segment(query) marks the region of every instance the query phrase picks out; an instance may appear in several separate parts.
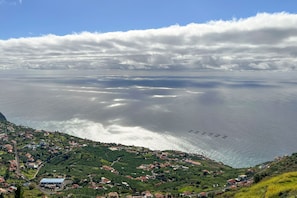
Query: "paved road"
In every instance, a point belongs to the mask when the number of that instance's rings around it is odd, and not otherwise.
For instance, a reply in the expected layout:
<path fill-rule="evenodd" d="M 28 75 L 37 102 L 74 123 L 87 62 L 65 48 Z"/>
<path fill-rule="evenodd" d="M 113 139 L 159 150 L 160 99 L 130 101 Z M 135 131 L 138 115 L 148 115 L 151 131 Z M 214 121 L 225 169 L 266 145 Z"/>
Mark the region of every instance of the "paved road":
<path fill-rule="evenodd" d="M 17 167 L 16 174 L 19 176 L 21 176 L 20 169 L 19 159 L 18 155 L 17 146 L 17 142 L 14 140 L 12 140 L 12 142 L 14 145 L 14 151 L 15 155 L 16 165 L 17 166 L 16 169 Z"/>

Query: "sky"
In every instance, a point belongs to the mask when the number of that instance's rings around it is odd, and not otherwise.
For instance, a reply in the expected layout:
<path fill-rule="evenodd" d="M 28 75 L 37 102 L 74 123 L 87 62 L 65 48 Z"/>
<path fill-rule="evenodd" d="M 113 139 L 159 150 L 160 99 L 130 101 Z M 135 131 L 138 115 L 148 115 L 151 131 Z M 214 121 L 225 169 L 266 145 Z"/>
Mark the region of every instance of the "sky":
<path fill-rule="evenodd" d="M 297 4 L 295 0 L 277 1 L 265 0 L 261 1 L 241 0 L 243 1 L 229 0 L 220 1 L 216 0 L 158 1 L 123 0 L 119 1 L 78 0 L 74 1 L 64 0 L 0 0 L 0 22 L 1 26 L 0 37 L 0 69 L 28 68 L 33 69 L 91 69 L 98 68 L 137 69 L 186 69 L 261 70 L 290 70 L 295 69 L 296 61 L 295 55 L 297 38 L 296 23 Z"/>
<path fill-rule="evenodd" d="M 233 0 L 192 0 L 180 1 L 164 0 L 160 1 L 156 0 L 145 1 L 141 0 L 98 0 L 62 0 L 0 0 L 0 22 L 1 26 L 0 39 L 2 39 L 37 36 L 48 34 L 63 35 L 70 34 L 74 32 L 81 32 L 85 31 L 92 32 L 102 32 L 123 31 L 139 29 L 147 29 L 165 27 L 177 24 L 184 25 L 191 23 L 203 23 L 213 20 L 229 20 L 233 18 L 244 18 L 256 15 L 257 13 L 266 12 L 270 13 L 283 12 L 296 13 L 297 9 L 297 3 L 293 0 L 280 1 L 262 0 L 263 1 L 249 0 L 243 0 L 239 1 Z"/>

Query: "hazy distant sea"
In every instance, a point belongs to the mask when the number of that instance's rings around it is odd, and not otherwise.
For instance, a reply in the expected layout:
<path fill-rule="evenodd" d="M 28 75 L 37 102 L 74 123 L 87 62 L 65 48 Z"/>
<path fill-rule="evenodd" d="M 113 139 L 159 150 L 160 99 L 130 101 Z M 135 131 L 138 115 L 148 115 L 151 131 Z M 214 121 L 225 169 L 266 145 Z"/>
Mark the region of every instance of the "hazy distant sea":
<path fill-rule="evenodd" d="M 246 167 L 270 160 L 277 156 L 297 152 L 297 72 L 180 72 L 161 72 L 141 71 L 135 72 L 111 71 L 0 71 L 0 110 L 10 121 L 35 128 L 60 131 L 81 137 L 104 142 L 111 142 L 148 147 L 152 149 L 172 149 L 203 154 L 213 159 L 235 167 Z"/>

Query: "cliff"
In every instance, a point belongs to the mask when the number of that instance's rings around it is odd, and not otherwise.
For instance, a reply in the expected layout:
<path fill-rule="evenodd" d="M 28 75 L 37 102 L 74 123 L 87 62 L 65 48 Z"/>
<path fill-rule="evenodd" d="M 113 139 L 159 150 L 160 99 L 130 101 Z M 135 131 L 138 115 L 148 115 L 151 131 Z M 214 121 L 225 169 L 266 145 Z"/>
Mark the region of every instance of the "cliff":
<path fill-rule="evenodd" d="M 0 112 L 0 122 L 3 121 L 7 121 L 4 115 Z"/>

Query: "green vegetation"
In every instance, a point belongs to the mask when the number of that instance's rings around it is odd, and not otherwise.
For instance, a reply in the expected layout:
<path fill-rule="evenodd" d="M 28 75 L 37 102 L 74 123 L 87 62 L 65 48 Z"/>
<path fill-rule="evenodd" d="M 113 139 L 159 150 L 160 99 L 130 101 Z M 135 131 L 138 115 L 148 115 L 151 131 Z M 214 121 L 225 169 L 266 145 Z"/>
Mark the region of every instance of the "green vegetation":
<path fill-rule="evenodd" d="M 39 131 L 28 127 L 18 126 L 3 120 L 0 124 L 0 141 L 1 145 L 0 160 L 0 188 L 7 191 L 4 197 L 14 197 L 15 193 L 22 197 L 41 197 L 45 194 L 49 197 L 64 197 L 68 195 L 75 197 L 82 197 L 87 196 L 94 197 L 100 195 L 106 196 L 110 192 L 118 192 L 121 196 L 132 195 L 139 195 L 143 192 L 148 191 L 155 193 L 170 194 L 174 197 L 183 196 L 198 196 L 202 192 L 207 192 L 209 197 L 251 197 L 260 195 L 274 197 L 292 195 L 297 191 L 293 184 L 297 182 L 297 172 L 285 173 L 297 170 L 297 154 L 280 158 L 253 168 L 245 169 L 236 169 L 214 161 L 200 155 L 175 151 L 153 151 L 146 148 L 113 144 L 108 144 L 82 139 L 58 132 Z M 39 183 L 42 178 L 65 178 L 65 186 L 61 189 L 51 190 L 39 187 Z M 18 187 L 17 190 L 7 190 L 11 187 Z M 236 183 L 226 183 L 232 178 Z M 247 175 L 241 180 L 238 175 Z M 258 183 L 252 187 L 253 180 Z M 15 146 L 17 150 L 17 157 L 15 151 Z"/>
<path fill-rule="evenodd" d="M 293 197 L 297 196 L 297 172 L 290 172 L 288 173 L 284 173 L 280 175 L 267 179 L 264 180 L 256 184 L 249 188 L 245 188 L 240 190 L 241 191 L 234 196 L 237 198 L 244 198 L 248 197 L 250 198 L 265 197 L 269 198 L 278 197 Z"/>
<path fill-rule="evenodd" d="M 273 176 L 288 172 L 295 171 L 297 170 L 297 153 L 295 153 L 290 156 L 286 156 L 279 158 L 278 158 L 271 162 L 268 162 L 262 165 L 263 167 L 267 167 L 262 170 L 260 170 L 256 175 L 255 173 L 254 179 L 255 183 L 261 182 L 260 181 L 265 178 Z"/>

